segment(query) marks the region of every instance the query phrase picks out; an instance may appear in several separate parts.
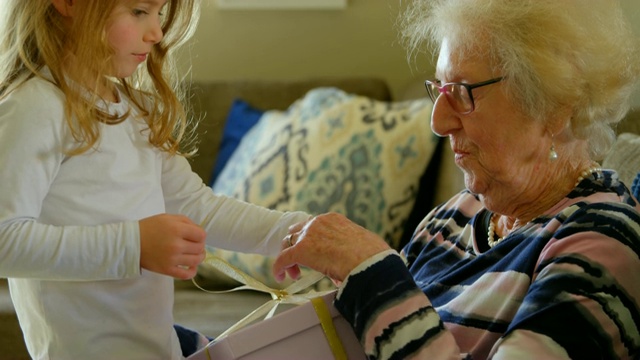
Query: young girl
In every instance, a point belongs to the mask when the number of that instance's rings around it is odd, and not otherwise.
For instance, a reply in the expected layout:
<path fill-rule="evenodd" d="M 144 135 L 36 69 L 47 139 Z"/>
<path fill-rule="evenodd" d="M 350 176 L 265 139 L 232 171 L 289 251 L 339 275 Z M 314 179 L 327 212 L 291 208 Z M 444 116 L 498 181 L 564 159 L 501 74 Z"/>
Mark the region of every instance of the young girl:
<path fill-rule="evenodd" d="M 2 0 L 0 27 L 0 201 L 0 276 L 9 278 L 10 290 L 30 354 L 35 359 L 178 359 L 183 357 L 173 323 L 173 278 L 191 279 L 204 256 L 205 243 L 222 248 L 266 254 L 277 254 L 289 225 L 308 218 L 308 214 L 276 212 L 213 194 L 191 170 L 185 157 L 186 117 L 176 92 L 177 78 L 172 71 L 171 53 L 189 37 L 196 24 L 199 0 Z"/>

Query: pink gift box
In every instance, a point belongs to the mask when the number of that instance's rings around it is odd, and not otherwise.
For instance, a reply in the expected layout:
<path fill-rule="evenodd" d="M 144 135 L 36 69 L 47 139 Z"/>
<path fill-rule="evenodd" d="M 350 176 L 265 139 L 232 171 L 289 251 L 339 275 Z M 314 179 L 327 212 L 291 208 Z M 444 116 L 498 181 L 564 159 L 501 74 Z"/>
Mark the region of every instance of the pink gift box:
<path fill-rule="evenodd" d="M 335 357 L 318 315 L 312 303 L 308 302 L 284 311 L 268 319 L 250 325 L 224 337 L 213 341 L 205 348 L 190 356 L 187 360 L 224 360 L 239 359 L 246 360 L 257 359 L 261 360 L 268 359 L 334 359 Z M 328 313 L 332 319 L 335 330 L 348 359 L 366 359 L 365 354 L 350 325 L 339 313 L 332 304 L 335 297 L 335 291 L 321 297 L 327 307 Z"/>

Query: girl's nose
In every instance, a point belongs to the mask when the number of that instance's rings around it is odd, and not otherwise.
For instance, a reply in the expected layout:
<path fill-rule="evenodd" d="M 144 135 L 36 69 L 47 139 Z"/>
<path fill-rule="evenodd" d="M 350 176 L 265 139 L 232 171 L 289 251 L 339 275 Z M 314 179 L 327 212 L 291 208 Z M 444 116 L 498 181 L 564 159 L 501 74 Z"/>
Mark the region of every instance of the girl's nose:
<path fill-rule="evenodd" d="M 437 98 L 433 106 L 431 121 L 431 129 L 436 135 L 444 137 L 450 135 L 455 130 L 459 129 L 461 126 L 459 115 L 451 106 L 445 95 L 443 94 Z"/>
<path fill-rule="evenodd" d="M 144 36 L 143 40 L 146 42 L 150 42 L 154 44 L 155 44 L 159 43 L 162 39 L 164 35 L 163 32 L 161 25 L 160 19 L 156 19 L 153 23 L 145 33 Z"/>

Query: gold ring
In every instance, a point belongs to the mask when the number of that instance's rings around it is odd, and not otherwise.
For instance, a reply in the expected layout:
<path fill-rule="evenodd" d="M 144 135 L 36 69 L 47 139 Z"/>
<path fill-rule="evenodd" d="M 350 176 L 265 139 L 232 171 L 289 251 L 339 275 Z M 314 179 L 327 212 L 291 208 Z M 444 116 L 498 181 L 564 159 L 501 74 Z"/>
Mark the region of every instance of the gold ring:
<path fill-rule="evenodd" d="M 287 235 L 287 242 L 289 247 L 292 247 L 294 245 L 292 241 L 292 234 L 288 234 L 290 235 Z"/>

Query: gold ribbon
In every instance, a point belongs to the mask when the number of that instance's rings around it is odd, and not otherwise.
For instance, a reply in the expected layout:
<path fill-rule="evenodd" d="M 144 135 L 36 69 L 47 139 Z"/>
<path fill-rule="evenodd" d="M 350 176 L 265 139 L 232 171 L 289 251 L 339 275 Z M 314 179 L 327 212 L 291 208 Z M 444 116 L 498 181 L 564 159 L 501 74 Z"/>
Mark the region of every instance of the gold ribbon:
<path fill-rule="evenodd" d="M 333 323 L 332 317 L 326 304 L 322 298 L 318 297 L 310 299 L 320 321 L 322 328 L 331 350 L 336 360 L 347 360 L 347 355 Z"/>
<path fill-rule="evenodd" d="M 263 316 L 267 319 L 273 316 L 279 304 L 289 304 L 300 305 L 313 299 L 335 291 L 331 290 L 319 292 L 312 290 L 303 294 L 298 293 L 321 280 L 325 275 L 315 272 L 301 278 L 284 289 L 274 289 L 267 286 L 221 258 L 208 252 L 203 263 L 211 266 L 244 285 L 239 286 L 232 289 L 221 291 L 211 291 L 204 289 L 192 280 L 196 287 L 203 291 L 216 294 L 225 293 L 242 290 L 254 290 L 270 294 L 272 299 L 256 309 L 222 333 L 218 338 L 222 338 L 252 323 L 259 318 Z M 332 328 L 333 326 L 331 316 L 328 316 Z"/>

